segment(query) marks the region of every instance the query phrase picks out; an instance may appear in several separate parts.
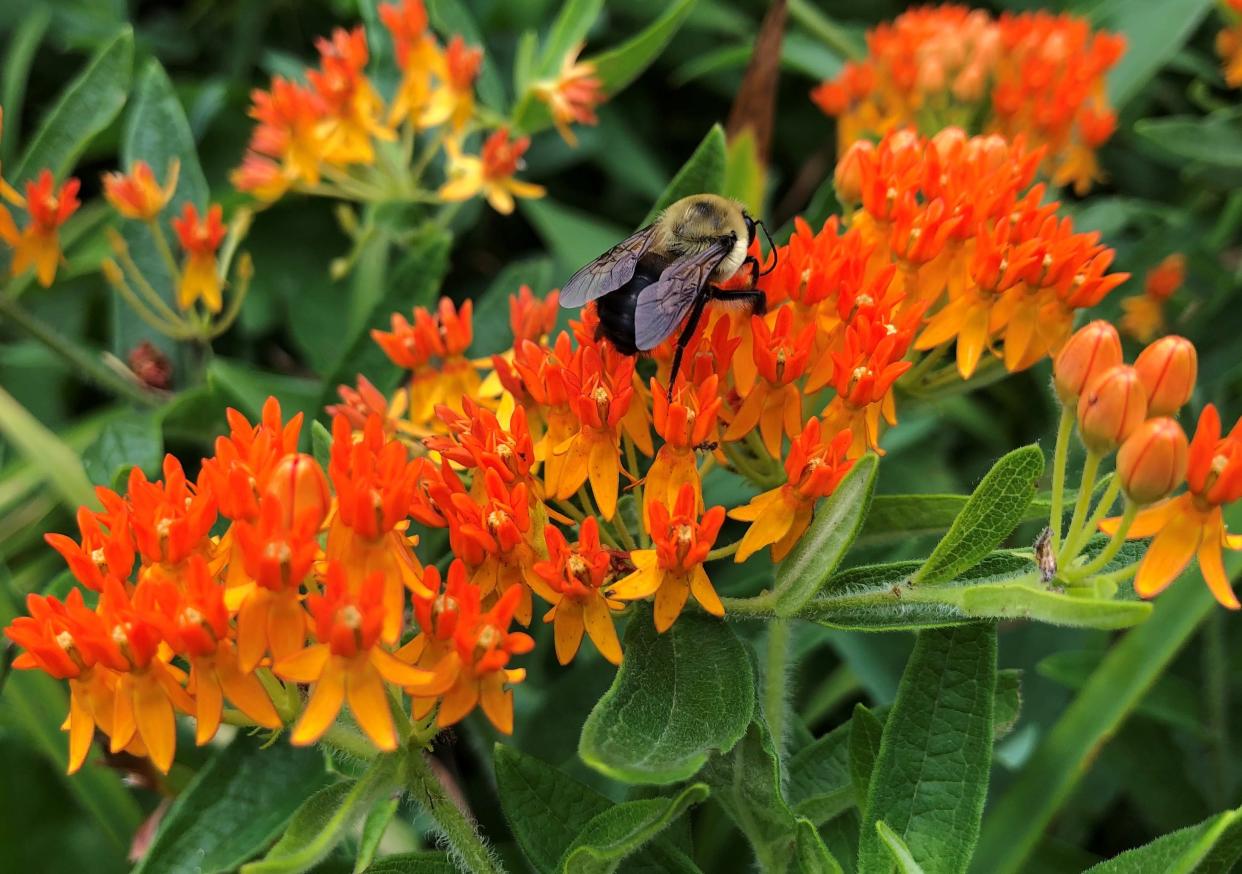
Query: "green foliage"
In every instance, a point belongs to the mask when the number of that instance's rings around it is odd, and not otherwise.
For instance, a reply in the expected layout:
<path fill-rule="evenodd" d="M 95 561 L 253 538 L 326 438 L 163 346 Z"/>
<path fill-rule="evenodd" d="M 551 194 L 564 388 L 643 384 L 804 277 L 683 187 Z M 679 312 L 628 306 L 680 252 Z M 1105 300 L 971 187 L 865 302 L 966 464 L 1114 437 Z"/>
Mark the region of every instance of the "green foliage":
<path fill-rule="evenodd" d="M 1185 872 L 1229 872 L 1242 856 L 1242 811 L 1230 810 L 1212 817 L 1200 824 L 1170 833 L 1148 844 L 1121 854 L 1114 858 L 1091 867 L 1085 874 L 1169 874 Z"/>
<path fill-rule="evenodd" d="M 687 196 L 698 193 L 721 193 L 724 187 L 727 158 L 724 130 L 717 124 L 711 128 L 703 140 L 667 186 L 640 225 L 650 224 L 669 205 Z"/>

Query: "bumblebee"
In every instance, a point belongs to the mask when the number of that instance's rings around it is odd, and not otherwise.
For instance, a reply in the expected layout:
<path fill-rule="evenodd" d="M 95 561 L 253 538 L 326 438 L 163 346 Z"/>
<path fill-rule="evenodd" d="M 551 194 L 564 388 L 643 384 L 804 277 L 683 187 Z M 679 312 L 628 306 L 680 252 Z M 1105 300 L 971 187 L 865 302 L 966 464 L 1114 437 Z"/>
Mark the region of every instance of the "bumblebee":
<path fill-rule="evenodd" d="M 767 228 L 753 219 L 738 202 L 714 194 L 696 194 L 674 202 L 654 221 L 574 273 L 561 290 L 560 305 L 575 309 L 595 300 L 599 319 L 598 335 L 610 342 L 621 353 L 631 355 L 651 350 L 673 334 L 684 320 L 684 325 L 676 345 L 668 388 L 670 400 L 684 351 L 709 301 L 733 303 L 756 315 L 766 311 L 766 297 L 753 286 L 761 274 L 758 260 L 747 254 L 759 227 Z M 750 289 L 724 290 L 718 286 L 745 268 L 750 269 Z"/>

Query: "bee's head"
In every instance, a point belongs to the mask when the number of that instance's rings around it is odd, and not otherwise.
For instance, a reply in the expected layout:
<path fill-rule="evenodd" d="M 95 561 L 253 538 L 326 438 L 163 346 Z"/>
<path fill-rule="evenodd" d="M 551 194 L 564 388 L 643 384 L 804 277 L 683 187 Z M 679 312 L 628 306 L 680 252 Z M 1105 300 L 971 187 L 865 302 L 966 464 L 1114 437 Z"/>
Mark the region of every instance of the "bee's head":
<path fill-rule="evenodd" d="M 757 230 L 757 223 L 747 212 L 743 210 L 743 217 L 747 233 L 747 244 L 748 248 L 755 241 Z"/>

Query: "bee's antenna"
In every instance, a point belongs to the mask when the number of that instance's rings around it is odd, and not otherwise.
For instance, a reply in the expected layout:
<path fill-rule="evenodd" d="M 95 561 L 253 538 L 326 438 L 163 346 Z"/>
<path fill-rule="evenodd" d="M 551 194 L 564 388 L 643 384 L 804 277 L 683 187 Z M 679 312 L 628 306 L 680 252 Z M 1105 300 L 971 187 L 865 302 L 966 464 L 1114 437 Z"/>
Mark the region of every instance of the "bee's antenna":
<path fill-rule="evenodd" d="M 773 242 L 769 232 L 763 221 L 759 220 L 754 223 L 762 229 L 769 246 L 769 250 L 772 257 L 772 264 L 758 275 L 766 275 L 774 270 L 778 263 L 778 259 L 777 250 Z"/>

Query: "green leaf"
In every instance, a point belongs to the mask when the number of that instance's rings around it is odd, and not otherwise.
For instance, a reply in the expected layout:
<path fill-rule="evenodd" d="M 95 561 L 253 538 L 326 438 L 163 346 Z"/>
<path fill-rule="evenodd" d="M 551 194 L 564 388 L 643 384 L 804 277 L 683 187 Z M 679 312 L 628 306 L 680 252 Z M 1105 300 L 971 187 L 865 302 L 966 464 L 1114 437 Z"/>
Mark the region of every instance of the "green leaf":
<path fill-rule="evenodd" d="M 818 505 L 811 525 L 790 554 L 777 567 L 774 590 L 775 610 L 778 616 L 788 617 L 796 614 L 816 595 L 837 568 L 856 537 L 867 514 L 878 468 L 878 457 L 869 453 L 856 461 L 849 472 L 830 496 Z"/>
<path fill-rule="evenodd" d="M 355 874 L 360 874 L 369 868 L 386 830 L 400 807 L 400 795 L 396 794 L 392 797 L 381 801 L 372 808 L 365 819 L 359 841 L 359 848 L 356 856 L 354 870 Z"/>
<path fill-rule="evenodd" d="M 550 765 L 513 747 L 496 744 L 493 755 L 500 805 L 511 831 L 530 864 L 539 872 L 555 872 L 559 862 L 589 822 L 613 806 L 610 800 Z M 684 855 L 660 837 L 655 842 L 640 850 L 633 861 L 655 870 L 694 870 Z"/>
<path fill-rule="evenodd" d="M 124 104 L 131 80 L 134 48 L 132 31 L 127 26 L 98 50 L 85 67 L 60 95 L 56 102 L 45 116 L 8 181 L 20 188 L 24 182 L 32 179 L 44 168 L 49 168 L 57 179 L 62 179 L 69 173 L 91 140 L 111 124 Z"/>
<path fill-rule="evenodd" d="M 566 56 L 584 42 L 589 31 L 603 9 L 603 0 L 565 0 L 551 26 L 538 63 L 538 78 L 554 77 L 559 71 Z"/>
<path fill-rule="evenodd" d="M 253 368 L 247 363 L 216 357 L 211 360 L 206 373 L 208 384 L 253 422 L 260 417 L 262 408 L 268 396 L 275 396 L 281 403 L 283 417 L 288 418 L 299 411 L 313 416 L 319 406 L 318 399 L 319 385 L 315 380 L 261 371 Z"/>
<path fill-rule="evenodd" d="M 43 6 L 36 6 L 27 11 L 13 32 L 8 44 L 0 78 L 0 105 L 5 112 L 3 137 L 0 141 L 0 164 L 6 163 L 13 157 L 20 138 L 20 127 L 26 89 L 33 60 L 47 30 L 51 17 L 49 9 Z"/>
<path fill-rule="evenodd" d="M 713 750 L 729 750 L 744 734 L 753 709 L 755 681 L 750 655 L 727 624 L 704 616 L 684 612 L 672 628 L 660 635 L 655 631 L 649 610 L 640 610 L 631 620 L 625 634 L 625 658 L 613 683 L 588 716 L 580 737 L 579 755 L 587 764 L 610 777 L 632 783 L 672 783 L 694 776 Z"/>
<path fill-rule="evenodd" d="M 1020 717 L 1022 701 L 1021 683 L 1022 679 L 1022 671 L 1018 669 L 1005 669 L 997 671 L 997 679 L 993 718 L 993 737 L 998 740 L 1010 733 Z"/>
<path fill-rule="evenodd" d="M 970 496 L 945 494 L 907 494 L 903 495 L 875 495 L 859 536 L 859 543 L 880 543 L 946 531 L 968 503 Z M 1030 502 L 1019 521 L 1024 522 L 1048 518 L 1050 506 L 1047 500 L 1038 498 Z"/>
<path fill-rule="evenodd" d="M 868 791 L 884 728 L 884 722 L 863 704 L 859 703 L 855 706 L 849 725 L 849 770 L 855 798 L 860 800 L 868 798 Z"/>
<path fill-rule="evenodd" d="M 499 353 L 512 346 L 513 338 L 509 320 L 509 297 L 516 294 L 522 285 L 528 286 L 536 298 L 543 298 L 546 292 L 556 285 L 554 260 L 547 257 L 538 257 L 512 263 L 503 268 L 482 294 L 474 298 L 473 337 L 470 354 L 475 357 Z"/>
<path fill-rule="evenodd" d="M 616 870 L 622 860 L 649 842 L 691 807 L 705 800 L 709 794 L 708 786 L 696 782 L 671 798 L 655 798 L 630 801 L 615 805 L 594 816 L 582 829 L 577 838 L 566 852 L 559 866 L 560 874 L 610 874 Z"/>
<path fill-rule="evenodd" d="M 486 48 L 482 32 L 467 4 L 461 0 L 425 0 L 430 23 L 447 40 L 453 35 L 460 35 L 468 46 Z M 507 102 L 505 87 L 496 64 L 491 61 L 497 56 L 486 50 L 477 85 L 480 99 L 487 107 L 503 112 Z"/>
<path fill-rule="evenodd" d="M 885 846 L 898 870 L 902 874 L 924 874 L 924 869 L 915 861 L 909 848 L 901 836 L 897 834 L 883 821 L 877 821 L 876 826 L 877 834 Z"/>
<path fill-rule="evenodd" d="M 1120 32 L 1126 39 L 1126 49 L 1119 62 L 1110 73 L 1108 79 L 1109 97 L 1114 106 L 1120 108 L 1142 92 L 1149 80 L 1180 51 L 1213 5 L 1212 0 L 1104 0 L 1090 8 L 1090 17 L 1096 27 Z"/>
<path fill-rule="evenodd" d="M 242 866 L 241 874 L 293 874 L 309 870 L 326 857 L 381 798 L 397 789 L 397 755 L 379 757 L 361 778 L 342 782 L 326 787 L 313 795 L 300 806 L 280 839 L 261 860 Z"/>
<path fill-rule="evenodd" d="M 444 852 L 415 852 L 389 856 L 375 861 L 365 869 L 365 874 L 458 874 L 459 869 Z"/>
<path fill-rule="evenodd" d="M 694 8 L 696 0 L 675 0 L 665 10 L 663 14 L 643 30 L 623 43 L 588 59 L 595 65 L 596 75 L 601 81 L 606 94 L 613 96 L 629 85 L 659 56 Z"/>
<path fill-rule="evenodd" d="M 324 766 L 322 754 L 313 748 L 298 748 L 282 742 L 265 748 L 263 738 L 240 735 L 226 748 L 217 751 L 176 799 L 163 818 L 148 852 L 133 874 L 209 874 L 235 871 L 277 836 L 305 798 L 325 784 L 329 778 Z"/>
<path fill-rule="evenodd" d="M 524 199 L 519 201 L 519 210 L 529 220 L 547 248 L 556 259 L 558 268 L 563 271 L 571 271 L 608 250 L 630 234 L 626 229 L 600 218 L 595 214 L 573 208 L 545 198 L 537 200 Z M 553 284 L 559 284 L 554 277 Z"/>
<path fill-rule="evenodd" d="M 94 484 L 113 488 L 134 467 L 139 467 L 150 476 L 158 475 L 163 457 L 163 439 L 158 421 L 153 414 L 136 413 L 105 425 L 95 442 L 81 455 L 84 469 Z"/>
<path fill-rule="evenodd" d="M 1242 112 L 1233 108 L 1205 116 L 1172 116 L 1150 119 L 1141 119 L 1135 122 L 1134 129 L 1137 134 L 1174 162 L 1180 164 L 1187 161 L 1199 162 L 1207 169 L 1230 170 L 1242 169 Z"/>
<path fill-rule="evenodd" d="M 0 432 L 17 452 L 25 458 L 47 481 L 66 506 L 77 508 L 80 504 L 93 507 L 97 505 L 92 485 L 77 454 L 39 421 L 4 389 L 0 387 Z"/>
<path fill-rule="evenodd" d="M 1079 694 L 1050 729 L 1015 779 L 989 809 L 972 869 L 979 874 L 1010 874 L 1024 870 L 1026 860 L 1061 805 L 1066 801 L 1107 738 L 1113 736 L 1150 687 L 1215 606 L 1213 598 L 1197 578 L 1198 570 L 1193 568 L 1162 595 L 1151 618 L 1115 644 Z M 1226 572 L 1236 576 L 1242 561 L 1237 554 L 1226 555 Z"/>
<path fill-rule="evenodd" d="M 975 490 L 947 533 L 911 581 L 914 585 L 925 585 L 949 581 L 973 567 L 1006 538 L 1018 523 L 1034 495 L 1036 482 L 1042 473 L 1044 465 L 1043 453 L 1037 445 L 1032 444 L 1010 452 L 997 461 Z"/>
<path fill-rule="evenodd" d="M 859 874 L 891 870 L 890 852 L 875 827 L 880 820 L 887 822 L 909 847 L 914 858 L 931 874 L 966 871 L 977 836 L 988 784 L 993 736 L 993 710 L 996 679 L 996 626 L 981 623 L 954 629 L 921 632 L 904 673 L 897 697 L 885 725 L 862 821 L 859 855 Z"/>
<path fill-rule="evenodd" d="M 802 874 L 842 874 L 842 867 L 828 849 L 814 824 L 806 818 L 798 818 L 797 824 L 795 853 Z"/>
<path fill-rule="evenodd" d="M 1136 708 L 1136 712 L 1193 734 L 1201 734 L 1208 722 L 1203 706 L 1201 690 L 1192 684 L 1166 672 L 1156 679 Z M 1108 654 L 1106 650 L 1094 651 L 1067 650 L 1053 653 L 1041 660 L 1036 667 L 1038 674 L 1077 692 L 1085 687 Z"/>
<path fill-rule="evenodd" d="M 849 757 L 850 724 L 846 723 L 819 738 L 793 755 L 787 763 L 788 783 L 787 790 L 789 802 L 796 814 L 809 819 L 817 826 L 829 821 L 855 803 Z"/>
<path fill-rule="evenodd" d="M 723 194 L 742 203 L 753 216 L 763 215 L 766 169 L 760 162 L 753 130 L 747 127 L 727 143 Z"/>
<path fill-rule="evenodd" d="M 311 422 L 311 439 L 312 455 L 325 471 L 329 468 L 332 439 L 331 433 L 325 425 L 317 419 Z"/>
<path fill-rule="evenodd" d="M 1206 874 L 1210 872 L 1228 873 L 1242 856 L 1242 808 L 1220 813 L 1198 824 L 1166 834 L 1145 845 L 1128 851 L 1089 868 L 1084 874 Z"/>
<path fill-rule="evenodd" d="M 647 225 L 654 221 L 660 212 L 676 201 L 688 196 L 701 193 L 719 193 L 723 190 L 727 160 L 725 135 L 722 126 L 715 124 L 669 184 L 640 225 Z"/>

